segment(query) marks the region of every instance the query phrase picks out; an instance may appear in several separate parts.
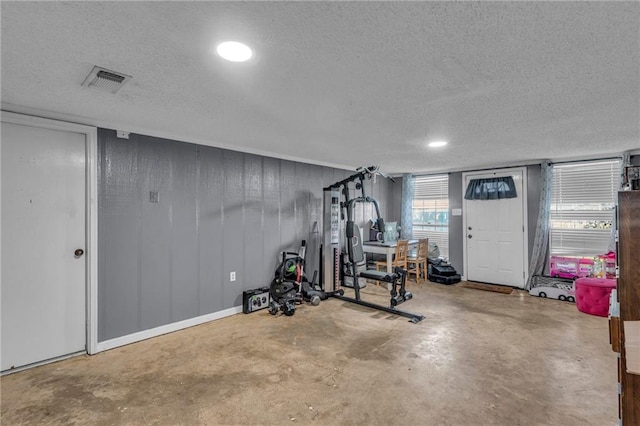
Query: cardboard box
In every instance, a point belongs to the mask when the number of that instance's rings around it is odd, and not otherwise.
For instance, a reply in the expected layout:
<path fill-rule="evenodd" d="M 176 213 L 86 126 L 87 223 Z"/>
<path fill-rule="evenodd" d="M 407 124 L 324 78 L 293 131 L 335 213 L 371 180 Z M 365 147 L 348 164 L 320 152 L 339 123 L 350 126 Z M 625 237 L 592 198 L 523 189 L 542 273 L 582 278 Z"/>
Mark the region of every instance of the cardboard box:
<path fill-rule="evenodd" d="M 624 321 L 624 335 L 625 339 L 624 346 L 625 350 L 626 368 L 628 373 L 640 375 L 640 321 Z"/>

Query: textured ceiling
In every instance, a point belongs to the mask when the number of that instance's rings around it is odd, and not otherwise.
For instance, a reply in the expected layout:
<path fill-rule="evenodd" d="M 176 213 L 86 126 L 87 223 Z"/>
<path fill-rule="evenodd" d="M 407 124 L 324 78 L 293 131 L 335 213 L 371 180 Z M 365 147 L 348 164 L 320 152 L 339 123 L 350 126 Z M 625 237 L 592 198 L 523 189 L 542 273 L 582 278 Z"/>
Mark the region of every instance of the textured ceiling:
<path fill-rule="evenodd" d="M 351 169 L 374 163 L 387 173 L 448 171 L 520 164 L 542 159 L 570 159 L 604 156 L 640 149 L 640 2 L 38 2 L 1 2 L 1 92 L 3 109 L 34 113 L 112 128 Z M 133 76 L 132 80 L 115 95 L 80 86 L 94 64 Z M 250 63 L 228 63 L 210 53 L 216 42 L 230 39 L 246 42 L 257 52 Z M 446 138 L 451 144 L 438 150 L 425 148 L 427 141 Z"/>

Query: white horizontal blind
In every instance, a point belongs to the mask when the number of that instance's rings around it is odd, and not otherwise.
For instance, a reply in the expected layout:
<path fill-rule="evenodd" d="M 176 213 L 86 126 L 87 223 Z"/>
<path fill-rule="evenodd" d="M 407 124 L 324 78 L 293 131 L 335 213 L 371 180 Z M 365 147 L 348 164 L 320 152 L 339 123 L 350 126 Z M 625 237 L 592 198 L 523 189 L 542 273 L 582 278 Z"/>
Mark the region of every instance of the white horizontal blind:
<path fill-rule="evenodd" d="M 608 161 L 587 162 L 553 165 L 551 209 L 550 216 L 551 225 L 550 238 L 551 255 L 578 256 L 592 256 L 605 253 L 609 244 L 619 177 L 620 160 L 606 160 Z"/>
<path fill-rule="evenodd" d="M 430 241 L 438 245 L 440 252 L 440 256 L 448 259 L 449 254 L 448 229 L 449 211 L 448 188 L 448 175 L 436 175 L 432 176 L 415 176 L 415 190 L 413 204 L 413 237 L 417 239 L 422 238 L 429 238 Z"/>
<path fill-rule="evenodd" d="M 415 190 L 414 199 L 427 200 L 446 200 L 448 205 L 448 175 L 423 176 L 415 176 Z"/>

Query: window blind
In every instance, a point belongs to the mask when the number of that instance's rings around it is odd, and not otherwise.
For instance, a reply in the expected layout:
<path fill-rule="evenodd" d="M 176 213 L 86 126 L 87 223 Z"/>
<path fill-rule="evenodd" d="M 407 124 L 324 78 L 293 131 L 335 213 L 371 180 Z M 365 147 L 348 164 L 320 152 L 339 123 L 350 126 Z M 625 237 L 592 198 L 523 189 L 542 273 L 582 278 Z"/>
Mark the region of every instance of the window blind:
<path fill-rule="evenodd" d="M 550 250 L 552 255 L 579 256 L 592 256 L 605 253 L 609 244 L 620 170 L 620 160 L 601 161 L 553 165 L 551 206 L 550 217 Z"/>
<path fill-rule="evenodd" d="M 449 254 L 448 229 L 449 210 L 448 193 L 448 183 L 449 179 L 448 175 L 434 175 L 430 176 L 416 176 L 414 181 L 415 183 L 415 189 L 413 203 L 413 237 L 417 239 L 422 238 L 429 238 L 430 242 L 437 244 L 439 248 L 441 257 L 448 259 Z"/>
<path fill-rule="evenodd" d="M 415 188 L 414 199 L 433 200 L 439 200 L 446 199 L 448 203 L 448 175 L 436 175 L 432 176 L 415 176 Z"/>

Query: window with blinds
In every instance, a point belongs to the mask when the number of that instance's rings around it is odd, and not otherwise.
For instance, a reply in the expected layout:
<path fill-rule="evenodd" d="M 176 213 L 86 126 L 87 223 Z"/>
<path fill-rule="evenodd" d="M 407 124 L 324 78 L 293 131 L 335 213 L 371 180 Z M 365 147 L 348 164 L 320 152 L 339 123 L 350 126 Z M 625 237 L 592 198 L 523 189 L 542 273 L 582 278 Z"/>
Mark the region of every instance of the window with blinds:
<path fill-rule="evenodd" d="M 620 160 L 558 164 L 553 166 L 550 220 L 550 255 L 579 256 L 591 256 L 606 253 L 610 239 L 620 171 Z"/>
<path fill-rule="evenodd" d="M 413 237 L 417 239 L 422 238 L 429 238 L 430 242 L 437 244 L 439 248 L 441 257 L 448 259 L 449 255 L 449 241 L 448 243 L 449 224 L 448 175 L 435 175 L 431 176 L 415 176 L 415 190 L 412 209 L 413 209 Z"/>

